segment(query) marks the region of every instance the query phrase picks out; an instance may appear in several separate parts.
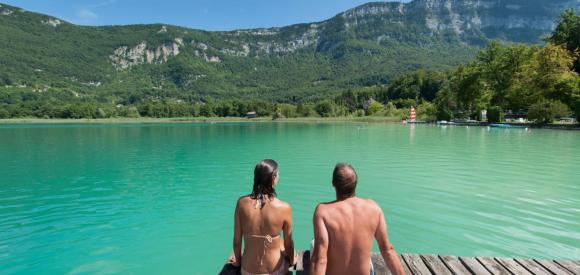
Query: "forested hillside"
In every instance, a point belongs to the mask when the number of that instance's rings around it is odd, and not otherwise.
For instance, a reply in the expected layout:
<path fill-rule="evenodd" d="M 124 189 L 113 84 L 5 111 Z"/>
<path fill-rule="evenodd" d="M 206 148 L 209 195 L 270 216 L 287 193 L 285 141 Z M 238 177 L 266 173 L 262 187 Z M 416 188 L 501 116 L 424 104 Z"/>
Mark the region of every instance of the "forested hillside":
<path fill-rule="evenodd" d="M 492 41 L 543 44 L 542 39 L 554 29 L 557 16 L 568 7 L 580 7 L 580 0 L 527 1 L 523 0 L 491 1 L 416 0 L 406 4 L 380 2 L 370 3 L 341 13 L 325 21 L 278 28 L 210 32 L 160 24 L 148 25 L 88 27 L 74 25 L 53 17 L 30 12 L 0 3 L 0 102 L 4 116 L 14 117 L 27 116 L 68 117 L 127 115 L 153 115 L 142 111 L 143 106 L 154 106 L 181 110 L 163 114 L 171 116 L 206 114 L 201 110 L 206 103 L 229 102 L 221 111 L 212 110 L 208 114 L 240 114 L 247 110 L 259 110 L 263 113 L 270 113 L 265 106 L 272 103 L 309 104 L 332 98 L 349 91 L 392 84 L 395 79 L 415 70 L 446 71 L 472 60 L 480 49 Z M 103 111 L 95 116 L 95 105 Z"/>

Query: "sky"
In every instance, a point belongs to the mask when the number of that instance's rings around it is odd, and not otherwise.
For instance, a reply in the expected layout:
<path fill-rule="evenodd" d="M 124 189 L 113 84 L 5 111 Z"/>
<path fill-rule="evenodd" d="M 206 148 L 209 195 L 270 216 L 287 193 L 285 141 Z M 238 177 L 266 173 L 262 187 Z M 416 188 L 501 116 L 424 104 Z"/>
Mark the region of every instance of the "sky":
<path fill-rule="evenodd" d="M 16 6 L 28 10 L 53 16 L 80 25 L 116 25 L 162 23 L 212 31 L 267 27 L 277 27 L 300 23 L 307 23 L 325 20 L 341 12 L 372 0 L 188 0 L 165 0 L 161 1 L 139 0 L 0 0 L 0 3 Z M 406 3 L 410 0 L 400 0 Z"/>

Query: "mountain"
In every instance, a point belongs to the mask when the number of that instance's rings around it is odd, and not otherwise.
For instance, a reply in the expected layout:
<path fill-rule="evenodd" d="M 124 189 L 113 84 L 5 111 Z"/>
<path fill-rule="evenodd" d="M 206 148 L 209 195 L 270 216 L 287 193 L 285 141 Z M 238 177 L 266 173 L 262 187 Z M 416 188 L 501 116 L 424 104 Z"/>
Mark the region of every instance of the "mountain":
<path fill-rule="evenodd" d="M 150 98 L 172 98 L 184 100 L 197 100 L 207 97 L 219 99 L 230 98 L 255 98 L 288 102 L 311 101 L 355 87 L 385 84 L 401 74 L 419 69 L 445 70 L 471 59 L 479 48 L 492 40 L 523 43 L 542 43 L 542 38 L 554 28 L 556 17 L 567 8 L 580 8 L 580 0 L 416 0 L 409 3 L 373 2 L 346 11 L 324 21 L 277 28 L 248 29 L 222 32 L 211 32 L 161 24 L 91 27 L 75 25 L 53 17 L 30 12 L 0 3 L 0 91 L 33 90 L 61 98 L 69 96 L 114 103 L 132 103 Z"/>

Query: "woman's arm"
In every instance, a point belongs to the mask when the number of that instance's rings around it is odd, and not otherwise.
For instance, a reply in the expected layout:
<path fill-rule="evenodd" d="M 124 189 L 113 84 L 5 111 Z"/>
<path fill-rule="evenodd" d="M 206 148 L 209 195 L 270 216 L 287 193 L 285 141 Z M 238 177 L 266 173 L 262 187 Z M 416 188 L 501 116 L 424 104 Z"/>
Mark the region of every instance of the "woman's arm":
<path fill-rule="evenodd" d="M 284 239 L 284 248 L 287 254 L 289 265 L 294 265 L 295 264 L 294 259 L 295 261 L 294 248 L 294 243 L 292 237 L 292 210 L 290 206 L 283 227 Z"/>
<path fill-rule="evenodd" d="M 234 228 L 233 247 L 234 255 L 235 259 L 233 265 L 237 266 L 241 266 L 242 248 L 242 237 L 243 233 L 241 223 L 241 219 L 239 211 L 239 200 L 236 205 L 234 217 Z"/>

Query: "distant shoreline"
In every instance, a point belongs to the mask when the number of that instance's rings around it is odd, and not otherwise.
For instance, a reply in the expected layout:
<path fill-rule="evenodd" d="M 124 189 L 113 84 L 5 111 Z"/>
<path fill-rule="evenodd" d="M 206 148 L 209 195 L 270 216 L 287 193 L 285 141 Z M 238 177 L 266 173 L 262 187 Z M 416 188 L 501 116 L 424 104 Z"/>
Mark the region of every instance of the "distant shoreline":
<path fill-rule="evenodd" d="M 258 122 L 262 123 L 271 122 L 286 122 L 309 123 L 349 122 L 364 123 L 400 123 L 402 119 L 394 117 L 315 117 L 293 118 L 282 118 L 274 120 L 270 117 L 247 118 L 239 117 L 182 117 L 180 118 L 118 118 L 96 119 L 55 119 L 25 118 L 0 119 L 0 125 L 36 124 L 145 124 L 168 123 L 229 123 L 233 122 L 246 123 L 254 123 Z"/>
<path fill-rule="evenodd" d="M 96 119 L 46 119 L 36 118 L 0 119 L 0 126 L 13 125 L 59 125 L 57 124 L 65 125 L 84 124 L 88 125 L 109 124 L 152 124 L 175 123 L 365 123 L 388 124 L 399 124 L 403 121 L 397 117 L 383 117 L 367 116 L 365 117 L 313 117 L 291 118 L 282 118 L 274 120 L 270 117 L 247 118 L 239 117 L 191 117 L 169 118 L 118 118 Z M 512 125 L 521 126 L 538 129 L 565 130 L 580 130 L 580 125 L 576 124 L 550 124 L 541 126 L 530 124 L 504 123 Z M 443 125 L 446 126 L 461 126 L 488 127 L 484 124 L 476 125 L 459 124 Z M 423 123 L 426 124 L 434 124 L 432 123 Z"/>

